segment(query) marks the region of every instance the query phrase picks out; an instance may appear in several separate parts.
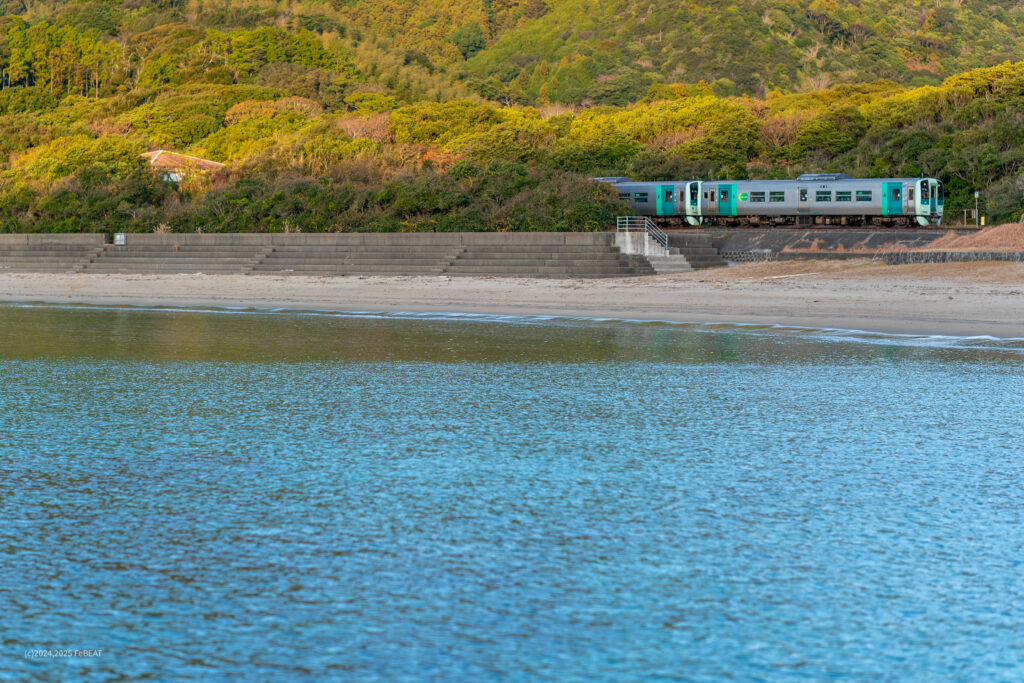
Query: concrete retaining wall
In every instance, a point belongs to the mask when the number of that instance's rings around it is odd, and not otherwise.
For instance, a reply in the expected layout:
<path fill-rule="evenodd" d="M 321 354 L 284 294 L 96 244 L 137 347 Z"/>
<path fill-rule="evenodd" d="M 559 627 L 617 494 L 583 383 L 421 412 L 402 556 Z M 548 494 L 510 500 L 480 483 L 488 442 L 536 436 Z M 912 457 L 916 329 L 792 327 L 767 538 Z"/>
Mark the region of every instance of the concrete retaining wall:
<path fill-rule="evenodd" d="M 720 255 L 727 261 L 735 263 L 758 262 L 763 262 L 775 260 L 775 253 L 770 249 L 751 249 L 745 250 L 720 251 Z"/>
<path fill-rule="evenodd" d="M 858 229 L 841 228 L 809 230 L 805 229 L 747 229 L 724 229 L 702 230 L 698 232 L 710 235 L 713 244 L 726 259 L 733 261 L 777 260 L 795 258 L 860 258 L 871 257 L 891 250 L 922 247 L 947 234 L 947 230 Z"/>
<path fill-rule="evenodd" d="M 975 252 L 953 251 L 935 251 L 913 252 L 890 252 L 882 256 L 886 263 L 893 265 L 902 265 L 918 263 L 978 262 L 983 261 L 997 261 L 1024 262 L 1024 252 Z"/>

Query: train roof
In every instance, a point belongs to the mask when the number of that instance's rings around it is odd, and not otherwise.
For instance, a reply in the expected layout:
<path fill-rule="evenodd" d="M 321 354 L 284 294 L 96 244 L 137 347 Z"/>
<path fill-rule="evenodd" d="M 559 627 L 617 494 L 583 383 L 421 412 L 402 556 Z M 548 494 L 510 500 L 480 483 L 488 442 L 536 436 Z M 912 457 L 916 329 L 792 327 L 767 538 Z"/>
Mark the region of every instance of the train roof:
<path fill-rule="evenodd" d="M 826 181 L 847 180 L 852 179 L 852 176 L 844 173 L 812 173 L 810 174 L 802 174 L 795 179 L 798 181 L 810 182 L 819 181 Z"/>
<path fill-rule="evenodd" d="M 736 180 L 722 179 L 698 180 L 703 183 L 808 183 L 825 182 L 834 183 L 893 182 L 908 183 L 915 182 L 925 179 L 932 180 L 936 178 L 923 176 L 912 178 L 855 178 L 845 174 L 805 174 L 795 179 L 758 179 Z M 636 181 L 626 177 L 595 177 L 590 180 L 614 184 L 627 184 L 625 183 L 652 185 L 665 184 L 685 184 L 699 179 L 660 181 Z"/>
<path fill-rule="evenodd" d="M 888 182 L 911 183 L 926 179 L 933 180 L 934 178 L 924 176 L 912 178 L 856 178 L 848 176 L 838 178 L 822 177 L 826 174 L 808 174 L 816 177 L 808 177 L 802 176 L 795 179 L 776 179 L 724 180 L 706 180 L 701 182 L 708 183 L 785 183 L 791 184 L 798 183 L 804 184 L 821 183 L 839 184 L 873 182 Z"/>

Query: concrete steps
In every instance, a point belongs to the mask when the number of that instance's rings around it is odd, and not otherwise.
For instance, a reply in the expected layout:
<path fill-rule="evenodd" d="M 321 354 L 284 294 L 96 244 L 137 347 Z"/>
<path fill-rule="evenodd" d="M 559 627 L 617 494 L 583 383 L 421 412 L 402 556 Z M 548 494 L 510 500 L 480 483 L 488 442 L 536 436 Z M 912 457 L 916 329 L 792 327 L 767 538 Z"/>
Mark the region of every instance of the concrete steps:
<path fill-rule="evenodd" d="M 90 266 L 97 265 L 136 265 L 161 264 L 172 265 L 176 264 L 189 265 L 220 265 L 245 264 L 253 261 L 253 257 L 214 257 L 208 258 L 204 257 L 184 258 L 133 257 L 132 257 L 108 258 L 96 259 L 86 264 Z"/>
<path fill-rule="evenodd" d="M 266 249 L 251 246 L 189 245 L 166 244 L 161 245 L 127 246 L 105 245 L 100 252 L 80 265 L 77 272 L 96 273 L 132 273 L 189 274 L 206 273 L 245 274 L 255 265 Z"/>
<path fill-rule="evenodd" d="M 623 256 L 616 247 L 608 245 L 567 245 L 555 247 L 548 245 L 522 245 L 508 246 L 470 245 L 444 269 L 446 274 L 457 275 L 482 275 L 536 277 L 618 277 L 653 273 L 648 264 Z"/>
<path fill-rule="evenodd" d="M 659 257 L 655 256 L 646 256 L 647 259 L 656 273 L 661 274 L 685 272 L 690 272 L 694 269 L 686 257 L 680 254 L 671 254 L 673 255 Z"/>
<path fill-rule="evenodd" d="M 455 257 L 456 253 L 450 250 L 438 253 L 425 252 L 421 250 L 367 251 L 329 250 L 313 250 L 301 252 L 282 253 L 275 250 L 263 256 L 263 260 L 268 263 L 279 262 L 283 263 L 292 261 L 319 260 L 338 262 L 343 261 L 395 261 L 420 260 L 435 261 L 449 260 Z"/>
<path fill-rule="evenodd" d="M 566 266 L 534 266 L 527 269 L 521 266 L 503 266 L 492 265 L 488 266 L 461 266 L 457 268 L 449 268 L 445 270 L 445 274 L 488 275 L 517 275 L 530 276 L 538 274 L 573 276 L 585 276 L 601 274 L 606 275 L 628 275 L 633 274 L 630 269 L 615 265 L 599 267 L 589 267 L 585 268 Z"/>
<path fill-rule="evenodd" d="M 327 247 L 311 246 L 275 246 L 249 271 L 254 274 L 324 275 L 441 275 L 483 275 L 537 277 L 612 277 L 651 273 L 651 268 L 621 255 L 616 248 L 605 245 L 559 245 L 551 244 L 529 245 L 470 245 L 457 247 L 404 244 L 399 242 L 392 245 L 335 245 Z"/>
<path fill-rule="evenodd" d="M 603 266 L 611 264 L 617 266 L 623 265 L 617 260 L 592 258 L 586 259 L 562 259 L 556 258 L 534 259 L 512 258 L 458 258 L 454 264 L 460 267 L 475 266 L 487 267 L 499 264 L 505 266 L 540 267 L 554 266 L 575 267 L 582 268 Z"/>
<path fill-rule="evenodd" d="M 677 250 L 680 255 L 684 256 L 692 269 L 698 269 L 728 266 L 727 261 L 721 257 L 718 249 L 712 245 L 712 236 L 708 234 L 682 233 L 673 233 L 668 233 L 669 245 L 673 252 Z"/>
<path fill-rule="evenodd" d="M 247 273 L 247 269 L 240 267 L 235 268 L 186 265 L 188 264 L 173 264 L 169 265 L 155 264 L 149 266 L 132 268 L 122 265 L 88 267 L 79 272 L 90 274 L 225 274 L 235 274 L 242 275 Z"/>
<path fill-rule="evenodd" d="M 209 235 L 131 234 L 120 245 L 104 244 L 102 235 L 42 236 L 17 236 L 0 240 L 0 272 L 11 271 L 157 274 L 210 273 L 333 276 L 356 275 L 490 275 L 503 277 L 586 278 L 620 277 L 655 273 L 645 259 L 622 254 L 606 233 L 506 233 L 350 234 L 332 235 L 213 234 Z"/>
<path fill-rule="evenodd" d="M 85 255 L 93 255 L 98 249 L 78 250 L 50 249 L 39 249 L 32 249 L 6 250 L 0 251 L 0 259 L 9 260 L 13 259 L 30 261 L 36 259 L 58 259 L 62 260 L 70 258 L 79 258 Z"/>
<path fill-rule="evenodd" d="M 251 269 L 251 274 L 271 274 L 333 276 L 346 275 L 426 275 L 442 273 L 445 267 L 462 249 L 449 246 L 418 245 L 398 243 L 394 245 L 342 245 L 320 246 L 297 245 L 289 246 L 275 246 L 268 250 Z"/>
<path fill-rule="evenodd" d="M 260 268 L 267 269 L 282 267 L 287 267 L 313 265 L 364 265 L 369 267 L 376 266 L 406 265 L 415 266 L 422 265 L 426 266 L 437 265 L 443 259 L 433 258 L 370 258 L 348 257 L 343 255 L 335 258 L 320 256 L 307 256 L 284 259 L 265 259 L 258 264 Z"/>
<path fill-rule="evenodd" d="M 25 264 L 13 265 L 0 265 L 0 273 L 6 272 L 43 273 L 68 273 L 71 269 L 68 264 L 63 263 L 56 265 L 29 265 Z"/>
<path fill-rule="evenodd" d="M 504 247 L 498 246 L 478 246 L 472 245 L 465 248 L 473 254 L 485 257 L 489 255 L 529 257 L 558 257 L 566 255 L 597 254 L 605 255 L 609 253 L 609 246 L 604 245 L 590 246 L 544 246 L 530 247 L 517 245 Z"/>
<path fill-rule="evenodd" d="M 176 251 L 172 249 L 154 250 L 129 250 L 119 247 L 115 247 L 96 255 L 98 259 L 123 261 L 155 259 L 166 260 L 176 260 L 185 261 L 189 260 L 240 259 L 254 258 L 258 253 L 253 249 L 232 249 Z"/>
<path fill-rule="evenodd" d="M 28 244 L 19 244 L 0 249 L 0 272 L 70 272 L 97 254 L 102 248 L 93 246 L 50 245 L 44 244 L 32 245 Z"/>
<path fill-rule="evenodd" d="M 390 275 L 439 274 L 443 273 L 443 267 L 439 265 L 407 265 L 399 264 L 373 265 L 349 264 L 290 264 L 286 267 L 282 265 L 272 265 L 258 264 L 248 272 L 251 274 L 310 275 Z"/>

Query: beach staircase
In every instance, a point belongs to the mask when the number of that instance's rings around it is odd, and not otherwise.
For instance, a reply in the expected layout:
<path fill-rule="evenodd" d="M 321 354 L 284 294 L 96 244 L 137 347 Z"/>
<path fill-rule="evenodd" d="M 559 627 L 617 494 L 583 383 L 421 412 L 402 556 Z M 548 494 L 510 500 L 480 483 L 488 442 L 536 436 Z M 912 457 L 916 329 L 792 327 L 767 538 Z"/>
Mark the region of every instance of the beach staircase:
<path fill-rule="evenodd" d="M 699 269 L 724 266 L 728 265 L 714 246 L 710 235 L 690 232 L 677 232 L 669 233 L 663 230 L 647 216 L 618 216 L 616 225 L 615 244 L 626 253 L 644 257 L 658 274 L 684 272 Z"/>
<path fill-rule="evenodd" d="M 25 243 L 0 244 L 0 272 L 73 272 L 82 264 L 93 258 L 101 251 L 102 247 L 97 245 L 66 243 Z"/>
<path fill-rule="evenodd" d="M 116 245 L 108 244 L 91 257 L 77 264 L 73 272 L 124 274 L 130 273 L 149 274 L 245 274 L 262 259 L 269 247 L 262 247 L 251 245 L 196 245 L 168 243 L 164 244 Z"/>
<path fill-rule="evenodd" d="M 656 274 L 688 272 L 693 269 L 686 257 L 670 246 L 667 233 L 645 216 L 619 216 L 617 220 L 615 242 L 622 251 L 636 258 L 645 260 Z"/>
<path fill-rule="evenodd" d="M 668 235 L 668 249 L 684 257 L 692 269 L 701 269 L 728 266 L 727 262 L 721 255 L 718 249 L 713 246 L 711 235 L 693 232 L 674 232 Z"/>

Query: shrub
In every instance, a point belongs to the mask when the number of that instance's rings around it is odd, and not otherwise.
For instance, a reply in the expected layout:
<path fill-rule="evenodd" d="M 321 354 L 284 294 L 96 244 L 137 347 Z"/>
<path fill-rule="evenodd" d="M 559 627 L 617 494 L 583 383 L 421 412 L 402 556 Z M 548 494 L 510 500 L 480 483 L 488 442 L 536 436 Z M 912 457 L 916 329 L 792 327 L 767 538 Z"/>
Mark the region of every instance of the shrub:
<path fill-rule="evenodd" d="M 23 180 L 39 180 L 50 181 L 65 177 L 85 167 L 95 166 L 111 177 L 125 178 L 144 165 L 140 155 L 144 149 L 139 144 L 116 135 L 109 135 L 96 139 L 83 135 L 58 138 L 31 150 L 15 160 L 11 170 L 7 172 L 8 177 Z"/>

